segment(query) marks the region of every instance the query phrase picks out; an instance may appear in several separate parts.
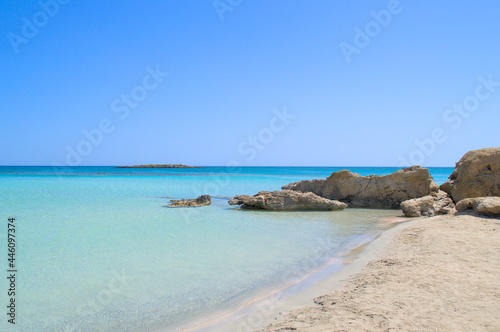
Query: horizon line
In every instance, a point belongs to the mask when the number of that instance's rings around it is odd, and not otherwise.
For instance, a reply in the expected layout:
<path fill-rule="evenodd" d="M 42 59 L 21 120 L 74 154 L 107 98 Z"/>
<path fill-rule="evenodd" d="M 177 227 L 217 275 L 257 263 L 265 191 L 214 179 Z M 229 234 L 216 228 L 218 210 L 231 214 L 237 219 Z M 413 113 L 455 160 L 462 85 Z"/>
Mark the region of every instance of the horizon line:
<path fill-rule="evenodd" d="M 217 167 L 236 168 L 245 168 L 270 167 L 281 168 L 285 167 L 322 168 L 338 168 L 342 167 L 353 168 L 372 168 L 376 167 L 385 168 L 406 168 L 414 166 L 419 166 L 423 168 L 453 168 L 456 166 L 424 166 L 420 165 L 402 166 L 344 166 L 346 165 L 338 166 L 302 166 L 298 165 L 292 166 L 275 166 L 265 165 L 243 166 L 211 165 L 189 165 L 189 166 L 201 168 Z M 0 167 L 49 167 L 64 168 L 93 167 L 123 167 L 123 165 L 90 165 L 68 166 L 36 165 L 0 165 Z M 190 167 L 183 168 L 181 167 L 177 168 L 171 167 L 173 168 L 159 168 L 150 168 L 153 169 L 190 169 Z M 145 167 L 144 169 L 149 169 Z"/>

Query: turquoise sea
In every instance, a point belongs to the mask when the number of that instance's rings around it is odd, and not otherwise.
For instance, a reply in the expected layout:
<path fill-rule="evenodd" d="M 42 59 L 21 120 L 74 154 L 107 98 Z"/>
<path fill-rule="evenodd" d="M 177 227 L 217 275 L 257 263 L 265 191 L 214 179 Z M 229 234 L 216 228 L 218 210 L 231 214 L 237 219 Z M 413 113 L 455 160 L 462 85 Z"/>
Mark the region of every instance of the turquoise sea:
<path fill-rule="evenodd" d="M 244 211 L 227 205 L 228 197 L 240 194 L 254 194 L 262 190 L 278 190 L 283 185 L 304 179 L 325 178 L 334 171 L 349 169 L 362 175 L 392 173 L 399 168 L 313 167 L 242 167 L 237 169 L 222 167 L 210 167 L 194 169 L 120 169 L 112 167 L 77 167 L 60 170 L 50 167 L 0 167 L 0 215 L 3 221 L 0 230 L 0 272 L 0 302 L 5 312 L 0 323 L 0 331 L 134 331 L 179 329 L 202 317 L 240 307 L 245 302 L 288 284 L 328 261 L 350 246 L 368 241 L 388 227 L 384 219 L 402 215 L 400 211 L 356 209 L 328 212 L 280 212 Z M 8 288 L 7 221 L 11 217 L 16 218 L 16 325 L 7 323 Z M 212 194 L 212 205 L 198 208 L 165 208 L 170 198 L 194 198 L 202 194 Z M 437 184 L 444 183 L 454 168 L 429 168 Z"/>

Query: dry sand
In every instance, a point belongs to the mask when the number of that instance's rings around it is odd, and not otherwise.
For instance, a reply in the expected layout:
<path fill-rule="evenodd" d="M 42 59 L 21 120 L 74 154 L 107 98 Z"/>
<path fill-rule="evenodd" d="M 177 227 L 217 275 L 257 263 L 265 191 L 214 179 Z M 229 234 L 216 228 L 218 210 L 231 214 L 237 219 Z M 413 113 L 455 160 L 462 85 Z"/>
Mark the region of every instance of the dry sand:
<path fill-rule="evenodd" d="M 317 297 L 314 305 L 296 310 L 282 316 L 262 331 L 500 331 L 500 220 L 465 215 L 417 220 L 401 228 L 377 258 L 372 261 L 359 273 L 351 277 L 345 285 L 331 294 Z"/>

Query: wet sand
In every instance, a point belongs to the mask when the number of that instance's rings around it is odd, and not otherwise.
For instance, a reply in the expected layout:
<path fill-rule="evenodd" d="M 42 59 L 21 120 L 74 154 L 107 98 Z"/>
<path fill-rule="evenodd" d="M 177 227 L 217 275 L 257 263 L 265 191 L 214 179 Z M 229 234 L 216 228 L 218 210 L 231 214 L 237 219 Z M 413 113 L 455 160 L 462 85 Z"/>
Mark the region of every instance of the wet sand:
<path fill-rule="evenodd" d="M 355 259 L 349 267 L 307 291 L 302 296 L 310 295 L 311 303 L 307 306 L 274 306 L 272 324 L 255 330 L 268 331 L 481 331 L 500 331 L 500 219 L 460 215 L 416 220 L 401 225 L 384 233 L 381 238 L 369 245 L 360 257 Z M 319 291 L 328 295 L 315 296 Z"/>

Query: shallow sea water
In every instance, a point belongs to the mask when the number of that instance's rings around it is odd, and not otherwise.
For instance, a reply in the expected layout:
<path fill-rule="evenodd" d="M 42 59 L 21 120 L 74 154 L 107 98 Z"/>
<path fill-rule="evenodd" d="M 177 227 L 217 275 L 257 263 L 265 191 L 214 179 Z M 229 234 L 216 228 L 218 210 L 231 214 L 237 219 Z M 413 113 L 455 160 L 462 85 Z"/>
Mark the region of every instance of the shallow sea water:
<path fill-rule="evenodd" d="M 7 270 L 7 217 L 16 217 L 17 316 L 15 329 L 4 318 L 0 323 L 0 330 L 35 331 L 139 331 L 168 326 L 177 327 L 208 313 L 240 305 L 266 289 L 281 287 L 297 277 L 297 271 L 307 274 L 307 267 L 320 265 L 336 255 L 349 244 L 382 231 L 386 226 L 384 219 L 401 215 L 400 211 L 353 209 L 330 212 L 283 212 L 243 211 L 228 205 L 226 197 L 242 194 L 254 194 L 262 190 L 278 190 L 283 185 L 304 179 L 324 178 L 340 168 L 263 167 L 241 168 L 237 172 L 221 167 L 193 169 L 118 169 L 110 167 L 77 167 L 62 173 L 49 167 L 0 167 L 0 212 L 5 224 L 0 230 L 0 241 L 5 257 L 2 270 Z M 172 198 L 193 198 L 201 194 L 214 194 L 211 206 L 187 209 L 162 207 Z M 363 175 L 392 173 L 397 168 L 348 168 Z M 443 183 L 453 168 L 430 168 L 437 183 Z M 0 303 L 7 303 L 7 279 L 2 277 L 0 284 Z"/>

